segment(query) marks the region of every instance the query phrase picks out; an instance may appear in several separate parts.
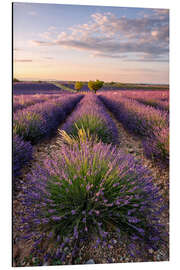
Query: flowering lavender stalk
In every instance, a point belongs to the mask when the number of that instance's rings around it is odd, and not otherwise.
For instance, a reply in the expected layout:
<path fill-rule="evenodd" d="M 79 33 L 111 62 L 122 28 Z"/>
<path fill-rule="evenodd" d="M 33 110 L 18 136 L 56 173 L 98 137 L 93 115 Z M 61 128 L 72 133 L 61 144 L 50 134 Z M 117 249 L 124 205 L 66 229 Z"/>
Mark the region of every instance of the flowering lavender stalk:
<path fill-rule="evenodd" d="M 118 141 L 118 133 L 117 128 L 114 122 L 110 116 L 107 112 L 105 107 L 101 101 L 100 101 L 96 95 L 90 93 L 85 95 L 71 115 L 68 119 L 68 121 L 62 126 L 62 130 L 64 130 L 69 134 L 73 135 L 77 137 L 78 135 L 78 129 L 84 129 L 85 131 L 89 130 L 88 131 L 91 136 L 95 136 L 100 140 L 106 143 L 117 143 Z"/>
<path fill-rule="evenodd" d="M 59 251 L 65 259 L 65 247 L 69 246 L 69 248 L 75 243 L 73 254 L 77 248 L 77 243 L 98 235 L 98 243 L 105 245 L 110 230 L 114 229 L 117 234 L 128 234 L 130 243 L 138 239 L 146 243 L 148 247 L 156 248 L 161 241 L 160 237 L 159 222 L 157 214 L 159 207 L 160 201 L 157 188 L 153 184 L 152 179 L 149 174 L 148 170 L 137 164 L 135 160 L 129 155 L 125 155 L 115 147 L 100 142 L 97 144 L 92 144 L 81 142 L 81 149 L 78 143 L 70 146 L 63 144 L 46 157 L 43 167 L 37 166 L 28 176 L 28 180 L 29 186 L 28 190 L 24 190 L 24 194 L 21 199 L 23 205 L 29 208 L 27 220 L 32 231 L 45 235 L 44 238 L 54 245 L 51 251 L 52 258 L 58 259 Z M 25 223 L 24 230 L 26 230 L 27 223 Z M 57 238 L 61 243 L 57 242 Z"/>
<path fill-rule="evenodd" d="M 16 135 L 14 135 L 13 138 L 13 179 L 18 176 L 20 175 L 21 168 L 27 164 L 27 162 L 31 160 L 32 158 L 32 147 L 30 143 L 31 142 L 24 142 L 23 139 Z"/>
<path fill-rule="evenodd" d="M 158 126 L 155 130 L 153 135 L 147 139 L 144 140 L 143 143 L 144 150 L 147 157 L 153 159 L 161 161 L 163 161 L 163 163 L 168 165 L 169 163 L 169 129 L 167 128 L 159 129 Z"/>

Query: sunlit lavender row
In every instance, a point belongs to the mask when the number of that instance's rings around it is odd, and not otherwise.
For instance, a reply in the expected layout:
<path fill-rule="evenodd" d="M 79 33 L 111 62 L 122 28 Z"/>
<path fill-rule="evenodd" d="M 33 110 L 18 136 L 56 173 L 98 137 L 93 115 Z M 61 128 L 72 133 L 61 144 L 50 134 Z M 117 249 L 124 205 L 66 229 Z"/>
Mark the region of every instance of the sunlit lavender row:
<path fill-rule="evenodd" d="M 38 94 L 34 95 L 18 95 L 13 97 L 13 112 L 16 112 L 18 110 L 23 109 L 29 106 L 46 101 L 60 97 L 60 95 L 54 95 L 56 94 L 47 95 Z"/>
<path fill-rule="evenodd" d="M 146 105 L 149 105 L 155 107 L 155 108 L 164 110 L 169 111 L 169 91 L 128 91 L 130 92 L 124 91 L 120 91 L 122 92 L 118 94 L 124 97 L 136 100 Z M 115 91 L 114 94 L 116 93 Z"/>
<path fill-rule="evenodd" d="M 76 104 L 82 97 L 82 95 L 75 95 L 77 96 L 69 95 L 64 95 L 57 99 L 35 104 L 15 113 L 13 119 L 13 133 L 23 137 L 24 140 L 30 141 L 33 143 L 37 142 L 42 137 L 47 135 L 63 121 L 68 113 L 71 111 Z"/>
<path fill-rule="evenodd" d="M 146 98 L 136 98 L 137 102 L 138 100 L 139 102 L 144 104 L 147 105 L 154 107 L 157 109 L 159 109 L 169 111 L 169 101 L 167 100 L 158 100 Z"/>
<path fill-rule="evenodd" d="M 168 102 L 169 98 L 169 91 L 119 91 L 118 93 L 124 97 L 139 99 L 137 98 L 143 98 L 149 100 L 147 99 L 151 100 L 155 100 L 157 101 L 159 100 L 163 101 L 167 100 Z"/>
<path fill-rule="evenodd" d="M 76 108 L 66 122 L 62 127 L 62 130 L 64 130 L 70 134 L 75 135 L 77 135 L 77 128 L 84 128 L 84 129 L 89 131 L 91 136 L 95 135 L 102 141 L 108 143 L 117 143 L 118 141 L 118 133 L 117 128 L 112 118 L 111 118 L 104 105 L 98 98 L 96 95 L 92 94 L 86 94 L 83 98 L 79 103 Z"/>
<path fill-rule="evenodd" d="M 130 92 L 125 91 L 121 91 L 121 96 L 136 100 L 146 105 L 149 105 L 154 107 L 158 109 L 169 111 L 169 91 L 128 91 Z"/>

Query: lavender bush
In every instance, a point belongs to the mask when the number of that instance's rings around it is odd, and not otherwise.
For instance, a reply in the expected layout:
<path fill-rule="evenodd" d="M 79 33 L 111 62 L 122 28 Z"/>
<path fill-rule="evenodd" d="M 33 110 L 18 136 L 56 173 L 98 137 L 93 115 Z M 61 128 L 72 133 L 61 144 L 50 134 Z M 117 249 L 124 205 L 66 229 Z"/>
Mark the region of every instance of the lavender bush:
<path fill-rule="evenodd" d="M 82 129 L 88 130 L 91 136 L 97 136 L 98 139 L 105 143 L 117 143 L 118 141 L 118 132 L 115 123 L 107 112 L 105 107 L 101 101 L 100 101 L 96 95 L 92 94 L 86 94 L 68 119 L 68 121 L 62 126 L 62 130 L 64 130 L 69 134 L 77 137 L 78 133 L 78 129 Z"/>
<path fill-rule="evenodd" d="M 26 109 L 16 114 L 13 121 L 13 132 L 18 135 L 23 137 L 23 139 L 27 141 L 32 141 L 30 142 L 34 143 L 40 139 L 46 132 L 46 125 L 45 127 L 46 122 L 43 118 L 43 115 L 40 114 Z"/>
<path fill-rule="evenodd" d="M 16 135 L 14 135 L 13 138 L 13 178 L 14 178 L 20 175 L 21 169 L 24 166 L 32 159 L 32 145 L 28 142 L 23 141 L 23 139 Z"/>
<path fill-rule="evenodd" d="M 164 163 L 165 164 L 169 165 L 169 129 L 167 128 L 159 129 L 158 126 L 154 132 L 154 135 L 153 135 L 147 139 L 146 138 L 143 142 L 143 146 L 145 151 L 146 156 L 149 158 L 161 161 L 161 159 Z"/>
<path fill-rule="evenodd" d="M 22 197 L 22 203 L 26 208 L 26 218 L 23 213 L 22 221 L 26 235 L 24 239 L 34 239 L 34 255 L 41 260 L 41 264 L 47 261 L 51 264 L 53 260 L 65 261 L 68 252 L 72 252 L 72 256 L 76 256 L 80 245 L 88 239 L 96 239 L 96 245 L 106 245 L 108 236 L 112 232 L 116 233 L 117 237 L 121 238 L 124 234 L 129 236 L 130 252 L 133 248 L 132 245 L 137 241 L 143 242 L 147 248 L 151 248 L 156 249 L 160 243 L 161 239 L 158 216 L 160 198 L 158 194 L 158 189 L 154 186 L 147 170 L 136 163 L 134 159 L 129 155 L 125 155 L 115 147 L 103 143 L 93 144 L 86 142 L 81 142 L 81 148 L 78 144 L 69 145 L 63 144 L 45 158 L 43 166 L 37 166 L 28 177 L 29 186 Z"/>

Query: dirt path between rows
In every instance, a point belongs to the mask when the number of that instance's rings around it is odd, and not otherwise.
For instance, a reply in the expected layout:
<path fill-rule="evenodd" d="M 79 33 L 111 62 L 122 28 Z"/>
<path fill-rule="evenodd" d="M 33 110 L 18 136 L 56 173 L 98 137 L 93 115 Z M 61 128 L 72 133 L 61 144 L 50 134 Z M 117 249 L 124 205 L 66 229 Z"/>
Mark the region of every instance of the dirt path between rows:
<path fill-rule="evenodd" d="M 27 188 L 28 184 L 26 180 L 26 176 L 37 162 L 43 161 L 44 154 L 45 156 L 48 148 L 49 150 L 56 142 L 59 136 L 57 131 L 52 138 L 45 139 L 37 145 L 34 148 L 33 160 L 30 165 L 23 169 L 23 171 L 19 188 L 15 194 L 13 201 L 13 266 L 25 266 L 36 265 L 36 261 L 33 257 L 30 262 L 23 258 L 28 257 L 31 253 L 32 245 L 32 241 L 26 242 L 18 238 L 21 236 L 21 223 L 18 212 L 25 210 L 24 209 L 19 200 L 23 187 Z M 92 241 L 81 247 L 78 257 L 74 262 L 76 264 L 83 264 L 92 258 L 97 264 L 108 263 L 138 262 L 153 261 L 169 261 L 169 249 L 168 244 L 164 244 L 158 251 L 149 250 L 149 253 L 139 257 L 133 258 L 128 254 L 128 249 L 125 238 L 120 242 L 112 235 L 110 241 L 113 238 L 116 244 L 113 248 L 102 247 L 94 248 L 94 242 Z M 133 155 L 143 165 L 149 169 L 152 173 L 155 185 L 156 185 L 161 189 L 161 193 L 163 197 L 164 204 L 168 206 L 169 192 L 169 175 L 168 168 L 164 169 L 160 168 L 154 164 L 144 156 L 141 141 L 139 138 L 130 134 L 124 129 L 123 125 L 116 120 L 113 115 L 107 110 L 116 124 L 119 132 L 119 139 L 120 143 L 118 147 L 126 153 Z M 161 213 L 160 219 L 161 223 L 165 224 L 167 233 L 169 228 L 168 209 Z M 66 121 L 67 121 L 71 114 L 67 117 Z M 71 264 L 70 260 L 67 264 Z M 62 124 L 58 127 L 61 128 Z"/>

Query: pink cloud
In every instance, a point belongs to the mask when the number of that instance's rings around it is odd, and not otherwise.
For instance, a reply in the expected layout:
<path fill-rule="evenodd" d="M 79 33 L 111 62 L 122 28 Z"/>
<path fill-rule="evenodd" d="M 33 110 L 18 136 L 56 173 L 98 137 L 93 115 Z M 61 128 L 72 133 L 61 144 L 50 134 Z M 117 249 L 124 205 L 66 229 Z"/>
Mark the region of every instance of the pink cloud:
<path fill-rule="evenodd" d="M 61 46 L 66 48 L 70 48 L 75 50 L 88 51 L 90 55 L 94 55 L 97 57 L 124 58 L 123 54 L 129 53 L 133 53 L 138 55 L 143 54 L 148 54 L 150 58 L 146 58 L 146 61 L 158 61 L 164 60 L 168 61 L 169 43 L 169 25 L 168 10 L 154 10 L 154 13 L 145 17 L 130 18 L 124 17 L 117 18 L 113 13 L 98 13 L 92 14 L 89 22 L 85 24 L 74 26 L 68 29 L 72 32 L 62 32 L 57 35 L 56 39 L 50 39 L 50 31 L 44 33 L 46 38 L 51 41 L 41 41 L 35 40 L 31 42 L 37 46 Z M 141 57 L 137 58 L 141 61 L 145 61 Z"/>

